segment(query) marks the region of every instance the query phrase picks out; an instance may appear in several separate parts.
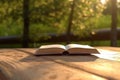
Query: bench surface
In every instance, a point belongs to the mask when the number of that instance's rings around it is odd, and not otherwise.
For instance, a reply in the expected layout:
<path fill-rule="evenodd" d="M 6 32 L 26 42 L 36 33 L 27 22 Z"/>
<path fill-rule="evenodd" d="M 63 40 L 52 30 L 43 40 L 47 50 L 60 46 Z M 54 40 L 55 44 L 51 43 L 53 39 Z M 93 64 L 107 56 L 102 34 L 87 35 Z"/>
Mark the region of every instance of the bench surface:
<path fill-rule="evenodd" d="M 34 52 L 35 52 L 36 48 L 22 49 L 24 48 L 8 49 L 0 49 L 0 80 L 2 79 L 3 80 L 109 80 L 120 79 L 120 71 L 119 73 L 120 65 L 120 48 L 110 47 L 97 47 L 98 49 L 105 49 L 105 51 L 103 50 L 103 54 L 95 55 L 81 55 L 55 56 L 56 55 L 48 56 L 33 56 Z"/>

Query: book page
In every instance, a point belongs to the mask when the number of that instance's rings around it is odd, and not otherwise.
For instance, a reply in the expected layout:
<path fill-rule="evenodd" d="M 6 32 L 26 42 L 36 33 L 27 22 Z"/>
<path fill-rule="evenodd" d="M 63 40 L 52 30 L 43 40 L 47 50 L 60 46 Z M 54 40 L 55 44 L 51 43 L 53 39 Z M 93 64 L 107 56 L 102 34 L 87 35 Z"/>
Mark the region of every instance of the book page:
<path fill-rule="evenodd" d="M 70 44 L 66 45 L 66 48 L 67 50 L 73 48 L 83 48 L 90 49 L 94 49 L 94 48 L 88 45 L 84 45 L 76 44 Z"/>
<path fill-rule="evenodd" d="M 66 49 L 64 45 L 56 44 L 53 44 L 49 45 L 44 45 L 40 46 L 40 47 L 37 51 L 36 49 L 35 55 L 49 54 L 60 54 L 58 53 L 62 54 L 62 51 L 63 53 Z"/>
<path fill-rule="evenodd" d="M 95 53 L 100 53 L 96 50 L 98 49 L 95 49 L 95 48 L 88 45 L 84 45 L 76 44 L 70 44 L 66 45 L 66 47 L 67 51 L 71 54 L 86 54 L 84 53 L 88 54 Z"/>
<path fill-rule="evenodd" d="M 64 45 L 58 44 L 53 44 L 49 45 L 43 45 L 39 48 L 41 49 L 54 48 L 60 48 L 65 50 L 66 49 Z"/>

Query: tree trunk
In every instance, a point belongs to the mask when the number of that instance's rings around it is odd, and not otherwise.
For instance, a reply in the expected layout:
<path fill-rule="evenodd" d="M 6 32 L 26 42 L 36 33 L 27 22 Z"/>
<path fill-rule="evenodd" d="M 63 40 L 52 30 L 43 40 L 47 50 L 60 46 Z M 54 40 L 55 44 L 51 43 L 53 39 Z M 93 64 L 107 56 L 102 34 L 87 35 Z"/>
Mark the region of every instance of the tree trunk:
<path fill-rule="evenodd" d="M 23 0 L 23 25 L 24 23 L 23 28 L 23 37 L 22 46 L 25 48 L 29 47 L 29 20 L 30 22 L 29 17 L 29 0 Z"/>
<path fill-rule="evenodd" d="M 111 0 L 112 8 L 112 14 L 111 12 L 112 17 L 110 18 L 112 18 L 111 29 L 111 46 L 117 46 L 117 0 Z"/>
<path fill-rule="evenodd" d="M 74 10 L 75 4 L 75 0 L 73 0 L 71 4 L 71 9 L 69 17 L 67 30 L 66 32 L 67 36 L 67 44 L 69 44 L 71 40 L 70 41 L 71 30 L 73 18 Z"/>

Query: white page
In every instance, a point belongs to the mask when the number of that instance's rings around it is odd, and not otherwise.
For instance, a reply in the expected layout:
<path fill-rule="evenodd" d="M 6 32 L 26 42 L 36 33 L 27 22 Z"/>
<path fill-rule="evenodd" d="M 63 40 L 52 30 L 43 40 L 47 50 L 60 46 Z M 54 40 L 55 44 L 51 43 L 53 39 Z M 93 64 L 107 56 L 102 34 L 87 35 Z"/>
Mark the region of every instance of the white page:
<path fill-rule="evenodd" d="M 54 48 L 61 48 L 66 50 L 65 46 L 60 44 L 52 44 L 50 45 L 43 45 L 39 48 L 41 49 Z"/>
<path fill-rule="evenodd" d="M 67 50 L 71 48 L 81 48 L 90 49 L 94 49 L 94 48 L 88 45 L 84 45 L 76 44 L 70 44 L 66 45 L 66 48 Z"/>

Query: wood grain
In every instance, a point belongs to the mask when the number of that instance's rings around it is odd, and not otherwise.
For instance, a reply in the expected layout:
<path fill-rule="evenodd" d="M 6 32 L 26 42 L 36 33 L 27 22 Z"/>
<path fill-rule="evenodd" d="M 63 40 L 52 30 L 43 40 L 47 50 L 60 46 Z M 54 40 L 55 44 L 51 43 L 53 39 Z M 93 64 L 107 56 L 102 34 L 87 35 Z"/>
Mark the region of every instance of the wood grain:
<path fill-rule="evenodd" d="M 120 69 L 120 63 L 119 61 L 104 59 L 98 57 L 93 55 L 77 55 L 59 56 L 54 56 L 56 55 L 48 56 L 35 56 L 33 55 L 36 49 L 35 48 L 33 49 L 0 49 L 0 80 L 119 80 L 120 78 L 120 72 L 117 71 Z M 106 47 L 98 47 L 96 48 L 102 49 L 106 49 L 112 51 L 118 51 L 119 53 L 120 48 Z"/>

